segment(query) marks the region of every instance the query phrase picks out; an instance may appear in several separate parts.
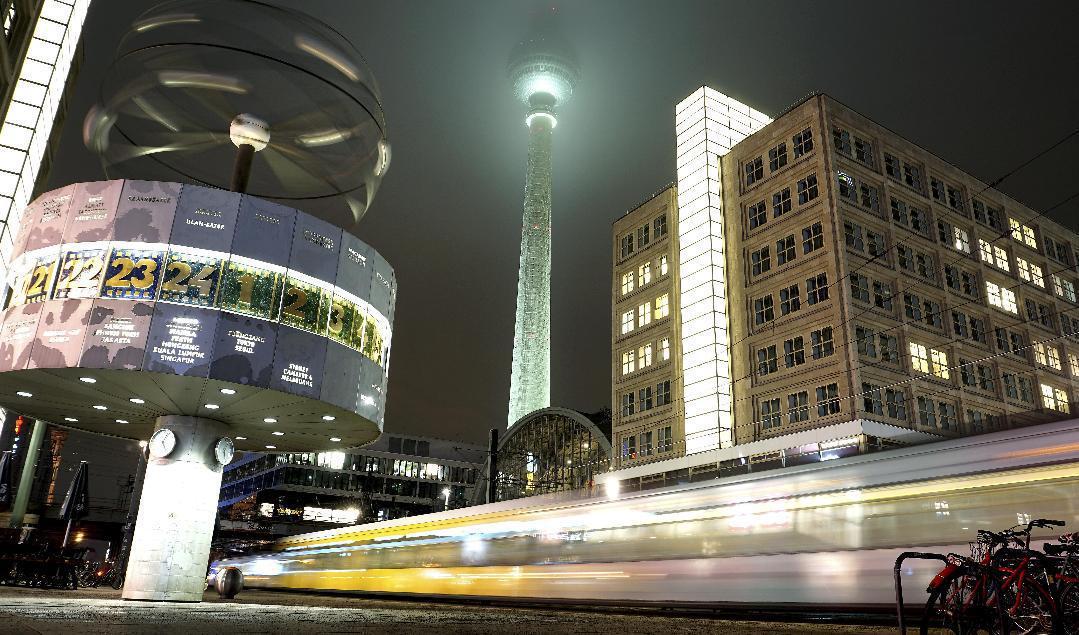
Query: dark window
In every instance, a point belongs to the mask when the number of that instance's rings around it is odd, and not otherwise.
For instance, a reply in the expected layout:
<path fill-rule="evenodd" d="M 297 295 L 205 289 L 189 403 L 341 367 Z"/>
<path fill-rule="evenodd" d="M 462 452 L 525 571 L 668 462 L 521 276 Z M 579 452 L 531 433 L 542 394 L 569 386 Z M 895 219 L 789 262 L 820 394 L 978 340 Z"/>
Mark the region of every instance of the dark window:
<path fill-rule="evenodd" d="M 751 270 L 754 277 L 770 270 L 770 256 L 769 247 L 765 246 L 758 250 L 751 252 Z"/>
<path fill-rule="evenodd" d="M 747 209 L 748 225 L 750 229 L 754 229 L 765 223 L 767 219 L 766 210 L 767 209 L 764 201 L 761 201 L 756 204 L 750 205 Z"/>
<path fill-rule="evenodd" d="M 887 413 L 889 417 L 902 420 L 906 420 L 905 397 L 905 393 L 900 389 L 887 388 L 885 392 L 887 407 Z"/>
<path fill-rule="evenodd" d="M 891 284 L 886 282 L 874 281 L 873 285 L 874 297 L 874 304 L 878 307 L 890 311 L 892 310 L 892 291 Z"/>
<path fill-rule="evenodd" d="M 871 329 L 861 326 L 856 326 L 856 341 L 859 354 L 865 356 L 873 358 L 877 358 L 876 341 L 875 332 Z"/>
<path fill-rule="evenodd" d="M 635 402 L 633 391 L 622 395 L 622 416 L 625 417 L 634 414 L 635 410 L 634 402 Z"/>
<path fill-rule="evenodd" d="M 825 416 L 840 412 L 840 404 L 838 396 L 838 386 L 836 382 L 823 386 L 816 387 L 816 394 L 817 412 L 818 416 Z"/>
<path fill-rule="evenodd" d="M 870 383 L 862 382 L 863 411 L 879 415 L 883 415 L 883 404 L 881 392 L 881 387 Z"/>
<path fill-rule="evenodd" d="M 666 215 L 661 215 L 653 220 L 653 234 L 657 239 L 667 234 L 667 219 Z"/>
<path fill-rule="evenodd" d="M 899 161 L 896 157 L 884 152 L 884 162 L 886 175 L 897 181 L 901 180 L 901 169 Z"/>
<path fill-rule="evenodd" d="M 792 137 L 793 149 L 793 156 L 796 158 L 800 157 L 809 152 L 813 149 L 813 140 L 811 128 L 805 128 L 804 130 L 796 134 Z"/>
<path fill-rule="evenodd" d="M 637 233 L 637 240 L 639 248 L 644 248 L 649 242 L 649 228 L 648 224 L 638 228 Z"/>
<path fill-rule="evenodd" d="M 919 423 L 924 426 L 929 427 L 936 428 L 936 415 L 933 400 L 920 396 L 917 398 Z"/>
<path fill-rule="evenodd" d="M 961 190 L 948 186 L 947 189 L 947 197 L 949 206 L 964 215 L 966 215 L 966 210 L 965 201 Z"/>
<path fill-rule="evenodd" d="M 781 426 L 781 420 L 780 399 L 761 400 L 761 406 L 762 426 L 766 429 Z"/>
<path fill-rule="evenodd" d="M 769 150 L 769 161 L 770 171 L 773 172 L 777 171 L 787 165 L 787 146 L 784 142 Z"/>
<path fill-rule="evenodd" d="M 770 321 L 774 320 L 773 296 L 769 295 L 762 298 L 758 298 L 754 302 L 755 324 L 760 325 Z"/>
<path fill-rule="evenodd" d="M 669 404 L 671 402 L 670 389 L 670 380 L 666 380 L 656 384 L 656 407 Z"/>
<path fill-rule="evenodd" d="M 835 146 L 837 152 L 848 156 L 852 155 L 851 137 L 849 132 L 837 127 L 833 127 L 833 139 Z"/>
<path fill-rule="evenodd" d="M 867 229 L 866 235 L 867 233 L 868 250 L 869 254 L 874 257 L 881 257 L 886 253 L 885 240 L 884 236 L 881 234 Z"/>
<path fill-rule="evenodd" d="M 828 288 L 827 277 L 825 273 L 821 273 L 814 277 L 806 279 L 807 297 L 807 303 L 811 305 L 828 299 Z"/>
<path fill-rule="evenodd" d="M 920 298 L 916 295 L 908 293 L 903 293 L 904 305 L 904 313 L 907 318 L 918 321 L 922 321 L 921 305 L 922 307 Z"/>
<path fill-rule="evenodd" d="M 956 415 L 956 409 L 953 404 L 946 402 L 938 402 L 938 412 L 940 427 L 948 430 L 955 429 L 957 424 Z"/>
<path fill-rule="evenodd" d="M 880 350 L 881 360 L 895 364 L 899 362 L 898 347 L 898 341 L 897 337 L 883 334 L 879 334 Z"/>
<path fill-rule="evenodd" d="M 850 221 L 844 221 L 844 233 L 847 246 L 860 252 L 864 251 L 863 231 L 861 226 Z"/>
<path fill-rule="evenodd" d="M 794 235 L 790 235 L 783 239 L 776 242 L 776 246 L 777 266 L 787 264 L 795 259 L 795 240 Z"/>
<path fill-rule="evenodd" d="M 822 329 L 811 331 L 811 337 L 812 355 L 814 359 L 820 359 L 834 354 L 833 329 L 829 326 Z"/>
<path fill-rule="evenodd" d="M 625 258 L 632 254 L 634 250 L 633 233 L 625 236 L 621 239 L 621 257 Z"/>
<path fill-rule="evenodd" d="M 922 192 L 922 178 L 920 168 L 907 162 L 903 162 L 904 182 L 906 185 L 919 192 Z"/>
<path fill-rule="evenodd" d="M 790 187 L 789 187 L 773 194 L 773 213 L 774 217 L 778 217 L 785 213 L 789 212 L 792 208 Z"/>
<path fill-rule="evenodd" d="M 746 186 L 750 186 L 763 179 L 763 164 L 762 157 L 758 157 L 745 163 Z"/>
<path fill-rule="evenodd" d="M 797 187 L 799 204 L 805 204 L 812 200 L 816 199 L 818 195 L 818 186 L 816 174 L 812 174 L 798 181 Z"/>
<path fill-rule="evenodd" d="M 872 143 L 856 136 L 854 138 L 854 158 L 871 168 L 875 166 Z"/>
<path fill-rule="evenodd" d="M 807 391 L 801 391 L 796 393 L 788 395 L 788 420 L 791 424 L 809 420 L 808 399 L 808 395 Z"/>
<path fill-rule="evenodd" d="M 853 272 L 850 276 L 850 282 L 852 298 L 868 303 L 869 299 L 868 279 L 864 276 Z"/>
<path fill-rule="evenodd" d="M 802 229 L 803 248 L 803 253 L 808 254 L 815 250 L 823 247 L 823 228 L 821 223 L 815 223 L 811 226 Z"/>
<path fill-rule="evenodd" d="M 785 365 L 788 369 L 805 363 L 805 356 L 802 336 L 798 336 L 784 341 Z"/>
<path fill-rule="evenodd" d="M 649 386 L 638 390 L 638 403 L 639 411 L 645 411 L 653 408 L 652 386 Z"/>
<path fill-rule="evenodd" d="M 945 203 L 946 197 L 945 186 L 943 182 L 934 177 L 930 177 L 930 190 L 932 198 L 942 203 Z"/>
<path fill-rule="evenodd" d="M 775 344 L 757 350 L 758 375 L 763 376 L 777 371 L 777 355 Z"/>
<path fill-rule="evenodd" d="M 800 304 L 799 289 L 798 285 L 794 285 L 780 290 L 781 310 L 781 315 L 786 315 L 800 309 Z"/>

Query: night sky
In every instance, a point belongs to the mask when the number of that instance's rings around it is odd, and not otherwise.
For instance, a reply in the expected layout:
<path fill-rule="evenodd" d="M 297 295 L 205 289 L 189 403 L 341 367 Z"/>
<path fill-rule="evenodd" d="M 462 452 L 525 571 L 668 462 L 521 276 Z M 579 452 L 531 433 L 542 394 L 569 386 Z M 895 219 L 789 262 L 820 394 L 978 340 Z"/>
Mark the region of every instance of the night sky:
<path fill-rule="evenodd" d="M 985 181 L 994 180 L 1079 127 L 1079 50 L 1073 41 L 1078 9 L 1069 2 L 905 2 L 874 5 L 858 2 L 759 2 L 600 0 L 571 2 L 559 2 L 566 37 L 574 44 L 584 72 L 573 99 L 561 109 L 554 150 L 554 242 L 552 292 L 552 403 L 590 412 L 610 405 L 610 226 L 615 219 L 674 180 L 674 104 L 704 83 L 773 116 L 811 91 L 823 91 Z M 381 86 L 394 160 L 375 201 L 355 233 L 378 249 L 396 268 L 399 288 L 385 430 L 480 442 L 490 427 L 506 425 L 526 150 L 525 106 L 514 102 L 505 72 L 507 56 L 543 3 L 506 1 L 309 0 L 285 3 L 332 24 L 364 53 Z M 80 126 L 119 40 L 133 18 L 154 3 L 137 0 L 94 0 L 85 30 L 85 56 L 51 178 L 53 185 L 103 178 L 99 162 L 81 145 Z M 1075 138 L 1001 184 L 1002 190 L 1039 211 L 1079 191 L 1079 138 Z M 1051 214 L 1071 227 L 1079 225 L 1079 199 Z"/>

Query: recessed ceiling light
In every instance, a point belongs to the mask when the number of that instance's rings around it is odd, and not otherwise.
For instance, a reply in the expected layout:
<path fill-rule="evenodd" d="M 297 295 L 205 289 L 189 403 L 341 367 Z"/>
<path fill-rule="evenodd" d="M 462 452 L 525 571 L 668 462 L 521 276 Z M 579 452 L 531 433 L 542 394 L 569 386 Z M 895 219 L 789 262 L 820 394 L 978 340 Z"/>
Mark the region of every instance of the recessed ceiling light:
<path fill-rule="evenodd" d="M 335 437 L 330 437 L 330 441 L 333 442 L 340 442 L 341 440 L 341 438 Z"/>
<path fill-rule="evenodd" d="M 282 436 L 286 433 L 279 431 L 275 431 L 271 433 L 275 436 Z"/>
<path fill-rule="evenodd" d="M 86 376 L 78 378 L 80 381 L 85 383 L 92 384 L 97 382 L 96 378 Z"/>
<path fill-rule="evenodd" d="M 64 420 L 70 422 L 77 422 L 78 420 L 77 418 L 69 417 L 65 417 Z"/>
<path fill-rule="evenodd" d="M 247 440 L 247 438 L 242 436 L 239 436 L 235 437 L 235 440 Z"/>
<path fill-rule="evenodd" d="M 116 423 L 127 424 L 129 423 L 129 421 L 124 419 L 115 419 Z"/>
<path fill-rule="evenodd" d="M 220 388 L 220 393 L 227 395 L 232 395 L 236 393 L 237 392 L 233 389 L 229 388 Z"/>
<path fill-rule="evenodd" d="M 266 445 L 265 448 L 268 449 L 276 449 L 276 446 L 272 445 Z"/>
<path fill-rule="evenodd" d="M 140 404 L 144 404 L 145 402 L 143 399 L 135 397 L 129 399 L 130 403 Z"/>
<path fill-rule="evenodd" d="M 325 415 L 321 418 L 325 421 L 334 421 L 336 417 L 332 415 Z"/>
<path fill-rule="evenodd" d="M 266 423 L 276 423 L 277 419 L 271 417 L 267 417 L 262 420 Z"/>
<path fill-rule="evenodd" d="M 16 394 L 21 397 L 29 398 L 33 396 L 33 394 L 29 392 L 25 391 L 18 391 Z"/>
<path fill-rule="evenodd" d="M 219 408 L 219 405 L 210 403 L 204 405 L 205 409 L 215 410 Z"/>
<path fill-rule="evenodd" d="M 103 410 L 101 411 L 107 410 L 107 407 L 103 405 L 93 405 L 93 408 L 99 410 Z"/>

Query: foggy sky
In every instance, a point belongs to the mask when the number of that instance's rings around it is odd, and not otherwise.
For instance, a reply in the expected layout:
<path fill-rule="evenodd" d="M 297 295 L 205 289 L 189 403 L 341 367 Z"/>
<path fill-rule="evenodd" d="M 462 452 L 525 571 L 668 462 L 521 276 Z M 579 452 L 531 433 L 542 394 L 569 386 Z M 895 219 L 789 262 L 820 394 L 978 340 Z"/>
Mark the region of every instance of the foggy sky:
<path fill-rule="evenodd" d="M 703 83 L 773 116 L 811 91 L 823 91 L 985 181 L 993 180 L 1079 126 L 1079 58 L 1072 30 L 1079 14 L 1065 2 L 904 2 L 900 3 L 716 1 L 562 0 L 559 5 L 566 34 L 577 50 L 583 74 L 573 99 L 561 109 L 554 147 L 552 319 L 552 404 L 591 412 L 610 405 L 610 231 L 613 220 L 674 180 L 674 105 Z M 364 53 L 381 86 L 394 160 L 376 199 L 356 233 L 380 251 L 396 269 L 399 285 L 385 430 L 481 442 L 489 427 L 504 426 L 508 399 L 527 136 L 522 105 L 514 101 L 505 72 L 506 58 L 541 4 L 509 1 L 309 0 L 282 3 L 331 23 Z M 85 56 L 51 180 L 54 186 L 104 177 L 98 162 L 81 144 L 80 126 L 119 40 L 133 18 L 154 3 L 140 0 L 94 0 L 85 30 Z M 1079 190 L 1079 140 L 1073 140 L 1001 184 L 1000 189 L 1040 211 Z M 1075 228 L 1079 202 L 1073 201 L 1052 216 Z"/>

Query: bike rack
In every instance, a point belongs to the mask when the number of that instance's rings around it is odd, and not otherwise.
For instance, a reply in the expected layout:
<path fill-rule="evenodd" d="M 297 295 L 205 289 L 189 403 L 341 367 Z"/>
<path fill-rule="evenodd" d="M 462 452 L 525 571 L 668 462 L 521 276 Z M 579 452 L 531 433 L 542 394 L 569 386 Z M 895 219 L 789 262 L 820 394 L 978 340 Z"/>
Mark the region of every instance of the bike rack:
<path fill-rule="evenodd" d="M 943 554 L 927 552 L 903 552 L 898 557 L 893 568 L 893 572 L 896 596 L 896 603 L 899 631 L 900 635 L 906 635 L 906 630 L 904 616 L 904 604 L 902 586 L 901 568 L 904 561 L 911 558 L 915 559 L 934 560 L 938 560 L 947 563 L 947 556 Z"/>

